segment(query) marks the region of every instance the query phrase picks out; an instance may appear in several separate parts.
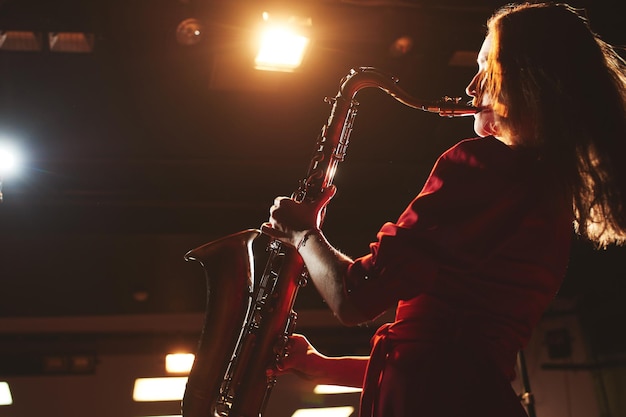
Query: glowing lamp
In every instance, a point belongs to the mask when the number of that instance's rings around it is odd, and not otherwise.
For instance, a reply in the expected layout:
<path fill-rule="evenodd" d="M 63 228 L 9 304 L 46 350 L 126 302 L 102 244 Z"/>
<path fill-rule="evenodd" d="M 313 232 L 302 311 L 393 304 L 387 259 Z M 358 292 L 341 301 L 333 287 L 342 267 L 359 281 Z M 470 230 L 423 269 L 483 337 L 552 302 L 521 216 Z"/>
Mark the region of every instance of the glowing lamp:
<path fill-rule="evenodd" d="M 18 169 L 20 158 L 18 153 L 15 148 L 5 144 L 0 143 L 0 176 L 7 175 L 13 173 Z"/>
<path fill-rule="evenodd" d="M 314 389 L 314 394 L 340 394 L 360 392 L 363 390 L 360 388 L 351 387 L 336 385 L 316 385 Z"/>
<path fill-rule="evenodd" d="M 0 406 L 2 406 L 11 405 L 13 402 L 10 388 L 8 383 L 3 381 L 0 381 Z"/>
<path fill-rule="evenodd" d="M 351 406 L 341 406 L 339 407 L 311 408 L 309 409 L 299 409 L 295 411 L 292 415 L 292 417 L 350 417 L 353 413 L 355 409 Z"/>
<path fill-rule="evenodd" d="M 155 378 L 136 378 L 133 391 L 133 400 L 138 402 L 178 401 L 183 399 L 187 378 L 185 377 L 159 377 Z"/>
<path fill-rule="evenodd" d="M 310 19 L 299 19 L 292 17 L 283 22 L 277 22 L 271 21 L 268 14 L 264 12 L 264 19 L 265 23 L 259 36 L 259 45 L 258 52 L 255 59 L 255 68 L 261 70 L 291 72 L 298 68 L 302 63 L 305 53 L 310 42 L 309 37 L 304 34 L 307 26 L 310 26 Z"/>
<path fill-rule="evenodd" d="M 175 354 L 170 354 L 166 355 L 166 371 L 169 373 L 189 373 L 194 361 L 195 355 L 190 353 L 177 353 Z"/>

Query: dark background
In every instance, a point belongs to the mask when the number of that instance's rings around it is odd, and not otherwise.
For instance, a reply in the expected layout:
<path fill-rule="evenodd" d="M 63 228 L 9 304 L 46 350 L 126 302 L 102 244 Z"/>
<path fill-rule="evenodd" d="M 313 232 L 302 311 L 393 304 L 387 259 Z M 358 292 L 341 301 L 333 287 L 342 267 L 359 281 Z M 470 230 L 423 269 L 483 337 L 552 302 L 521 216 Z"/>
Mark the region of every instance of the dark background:
<path fill-rule="evenodd" d="M 317 134 L 330 112 L 323 99 L 336 94 L 340 80 L 353 67 L 374 66 L 397 76 L 402 87 L 418 98 L 435 99 L 444 95 L 461 96 L 475 70 L 474 59 L 484 35 L 485 20 L 501 1 L 413 1 L 401 2 L 351 1 L 286 2 L 165 0 L 85 1 L 1 0 L 0 30 L 30 30 L 41 33 L 85 31 L 95 35 L 93 52 L 84 54 L 41 51 L 0 51 L 0 137 L 12 137 L 24 153 L 24 166 L 19 175 L 3 178 L 4 201 L 0 206 L 0 350 L 5 353 L 5 374 L 36 372 L 15 358 L 49 352 L 154 351 L 173 338 L 193 347 L 204 310 L 206 287 L 200 266 L 183 261 L 183 254 L 205 242 L 263 223 L 275 196 L 290 194 L 306 172 Z M 438 154 L 460 139 L 473 135 L 471 118 L 448 119 L 407 108 L 378 90 L 363 90 L 357 98 L 361 104 L 346 161 L 340 165 L 336 180 L 339 191 L 328 210 L 324 230 L 337 247 L 354 256 L 363 255 L 381 223 L 394 219 L 418 191 Z M 588 342 L 600 358 L 626 352 L 624 250 L 614 248 L 599 252 L 577 242 L 561 297 L 585 326 Z M 300 71 L 293 73 L 261 73 L 252 69 L 249 42 L 253 25 L 262 10 L 287 7 L 312 18 L 312 46 Z M 302 312 L 303 328 L 329 353 L 362 352 L 374 327 L 343 329 L 331 318 L 319 319 L 315 312 L 328 310 L 311 285 L 302 290 L 295 306 Z M 606 40 L 617 45 L 626 45 L 623 17 L 609 0 L 571 2 L 586 9 L 593 28 Z M 186 18 L 196 18 L 204 25 L 200 43 L 182 46 L 176 39 L 177 26 Z M 181 328 L 155 323 L 129 332 L 134 318 L 182 317 L 196 317 Z M 392 54 L 390 47 L 400 36 L 411 36 L 414 45 L 406 54 Z M 470 58 L 450 61 L 457 51 Z"/>

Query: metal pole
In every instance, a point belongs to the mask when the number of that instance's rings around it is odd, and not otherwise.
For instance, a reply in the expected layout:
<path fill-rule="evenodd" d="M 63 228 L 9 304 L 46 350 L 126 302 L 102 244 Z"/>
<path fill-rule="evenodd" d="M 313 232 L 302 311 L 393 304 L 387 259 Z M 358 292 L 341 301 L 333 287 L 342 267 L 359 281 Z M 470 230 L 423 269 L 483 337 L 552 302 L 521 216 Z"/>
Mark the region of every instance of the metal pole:
<path fill-rule="evenodd" d="M 535 409 L 534 404 L 534 397 L 531 390 L 530 383 L 527 371 L 526 363 L 524 354 L 521 349 L 518 354 L 518 365 L 522 379 L 523 387 L 523 392 L 520 396 L 521 400 L 525 406 L 529 417 L 536 417 Z"/>

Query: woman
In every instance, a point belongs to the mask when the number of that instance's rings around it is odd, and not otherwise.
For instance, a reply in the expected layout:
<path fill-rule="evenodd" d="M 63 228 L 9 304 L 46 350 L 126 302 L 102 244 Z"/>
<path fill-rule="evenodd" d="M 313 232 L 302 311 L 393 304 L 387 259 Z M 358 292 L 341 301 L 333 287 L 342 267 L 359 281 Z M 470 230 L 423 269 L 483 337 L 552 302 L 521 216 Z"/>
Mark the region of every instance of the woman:
<path fill-rule="evenodd" d="M 369 321 L 397 304 L 395 322 L 382 326 L 373 338 L 371 357 L 330 358 L 318 353 L 301 334 L 292 336 L 289 355 L 274 373 L 293 372 L 322 383 L 362 386 L 361 416 L 526 416 L 525 411 L 511 387 L 516 357 L 560 287 L 566 271 L 573 230 L 599 247 L 623 243 L 626 236 L 626 173 L 618 160 L 626 152 L 626 79 L 624 61 L 590 29 L 586 20 L 574 9 L 564 4 L 513 4 L 496 11 L 488 22 L 488 32 L 478 56 L 478 71 L 466 90 L 481 111 L 475 115 L 474 130 L 479 137 L 462 141 L 439 157 L 421 192 L 394 223 L 383 224 L 369 254 L 353 260 L 332 247 L 319 229 L 320 213 L 336 191 L 330 186 L 315 203 L 299 203 L 284 197 L 277 198 L 263 231 L 297 248 L 316 287 L 340 321 L 348 326 Z"/>

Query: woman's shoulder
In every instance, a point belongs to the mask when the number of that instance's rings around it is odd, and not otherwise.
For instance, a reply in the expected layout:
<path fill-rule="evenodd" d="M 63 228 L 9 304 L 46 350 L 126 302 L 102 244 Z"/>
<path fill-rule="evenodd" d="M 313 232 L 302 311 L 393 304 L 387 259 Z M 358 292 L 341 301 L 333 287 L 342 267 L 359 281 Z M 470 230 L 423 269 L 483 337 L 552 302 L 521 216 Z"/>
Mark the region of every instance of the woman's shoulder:
<path fill-rule="evenodd" d="M 510 153 L 513 149 L 493 136 L 487 136 L 485 137 L 476 137 L 466 138 L 461 140 L 447 150 L 445 154 L 448 154 L 452 156 L 461 156 L 468 153 L 483 155 L 481 154 L 504 153 Z"/>

